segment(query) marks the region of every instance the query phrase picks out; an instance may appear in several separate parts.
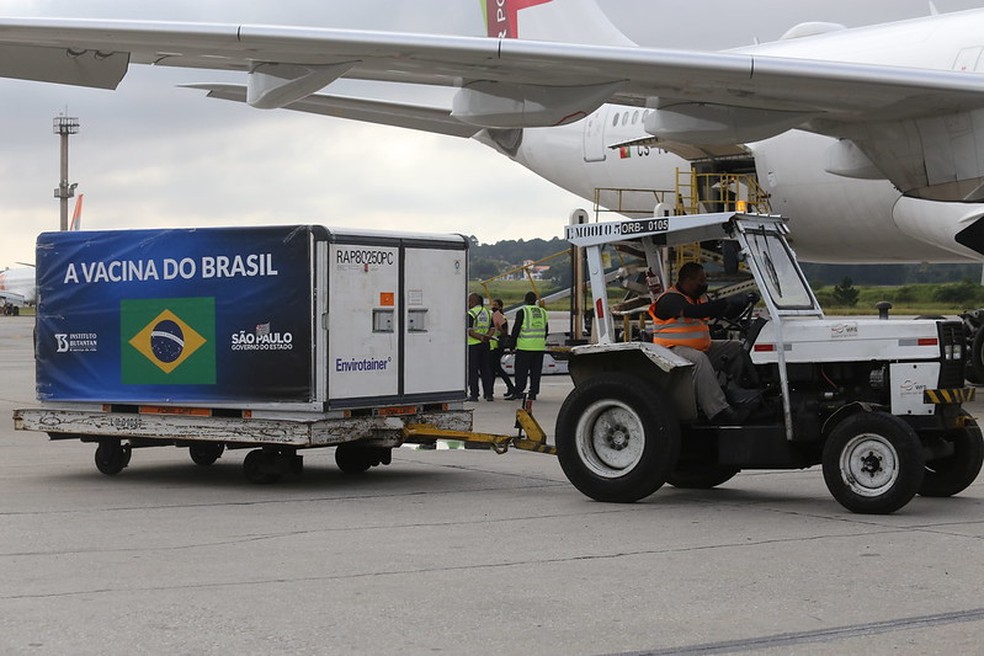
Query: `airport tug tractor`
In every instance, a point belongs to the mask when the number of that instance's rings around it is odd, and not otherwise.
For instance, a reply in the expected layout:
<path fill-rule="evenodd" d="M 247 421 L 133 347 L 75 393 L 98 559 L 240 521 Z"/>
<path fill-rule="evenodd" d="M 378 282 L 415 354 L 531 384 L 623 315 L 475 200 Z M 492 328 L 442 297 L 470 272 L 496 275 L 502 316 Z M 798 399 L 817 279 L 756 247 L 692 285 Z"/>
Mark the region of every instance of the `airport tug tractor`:
<path fill-rule="evenodd" d="M 650 495 L 667 482 L 676 487 L 706 489 L 725 483 L 743 469 L 801 469 L 820 464 L 827 487 L 839 504 L 856 513 L 887 514 L 904 507 L 914 496 L 949 497 L 972 485 L 981 468 L 984 451 L 981 430 L 961 404 L 973 399 L 974 389 L 964 387 L 965 337 L 962 321 L 876 318 L 826 318 L 787 241 L 788 228 L 782 217 L 724 213 L 568 225 L 566 238 L 586 255 L 594 305 L 596 343 L 572 348 L 568 368 L 576 386 L 563 403 L 556 423 L 556 446 L 563 471 L 578 490 L 596 501 L 634 502 Z M 724 426 L 698 413 L 691 364 L 666 347 L 646 341 L 616 342 L 607 300 L 602 255 L 605 245 L 628 241 L 644 253 L 652 271 L 662 272 L 662 249 L 699 242 L 732 242 L 762 299 L 724 327 L 742 342 L 758 380 L 751 390 L 739 381 L 728 382 L 728 396 L 756 404 L 749 416 Z"/>

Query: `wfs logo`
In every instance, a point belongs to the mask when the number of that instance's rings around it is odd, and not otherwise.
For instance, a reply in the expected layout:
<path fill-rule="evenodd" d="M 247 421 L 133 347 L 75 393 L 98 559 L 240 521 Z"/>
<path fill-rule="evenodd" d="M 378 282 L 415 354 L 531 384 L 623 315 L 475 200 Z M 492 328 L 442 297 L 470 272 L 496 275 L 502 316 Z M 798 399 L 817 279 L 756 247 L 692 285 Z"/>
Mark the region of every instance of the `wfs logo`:
<path fill-rule="evenodd" d="M 215 314 L 213 298 L 183 298 L 175 299 L 121 300 L 121 339 L 126 341 L 121 347 L 122 381 L 126 384 L 215 384 Z"/>

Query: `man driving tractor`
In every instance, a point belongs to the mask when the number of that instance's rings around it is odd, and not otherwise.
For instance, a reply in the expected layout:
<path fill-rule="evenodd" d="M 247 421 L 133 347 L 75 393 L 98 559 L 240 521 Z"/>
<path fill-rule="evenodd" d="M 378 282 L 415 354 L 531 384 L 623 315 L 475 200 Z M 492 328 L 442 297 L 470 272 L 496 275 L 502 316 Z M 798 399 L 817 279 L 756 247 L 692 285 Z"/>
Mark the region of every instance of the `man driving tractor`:
<path fill-rule="evenodd" d="M 691 261 L 680 268 L 677 283 L 658 296 L 648 311 L 654 322 L 653 342 L 665 347 L 694 364 L 694 378 L 697 402 L 702 412 L 713 424 L 741 424 L 756 407 L 757 394 L 732 407 L 717 376 L 720 370 L 731 380 L 740 381 L 746 376 L 755 374 L 750 361 L 740 342 L 732 340 L 712 340 L 707 319 L 739 316 L 744 309 L 759 300 L 755 293 L 738 294 L 710 301 L 706 294 L 708 289 L 706 273 L 702 265 Z"/>

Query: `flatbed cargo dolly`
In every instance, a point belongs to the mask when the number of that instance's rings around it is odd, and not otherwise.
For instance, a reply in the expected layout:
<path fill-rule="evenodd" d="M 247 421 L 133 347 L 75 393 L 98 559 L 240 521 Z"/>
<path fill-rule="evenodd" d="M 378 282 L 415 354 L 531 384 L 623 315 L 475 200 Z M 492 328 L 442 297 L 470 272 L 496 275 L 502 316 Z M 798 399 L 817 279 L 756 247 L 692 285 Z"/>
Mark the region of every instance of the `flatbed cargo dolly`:
<path fill-rule="evenodd" d="M 133 449 L 169 445 L 188 447 L 194 463 L 209 466 L 228 448 L 253 448 L 243 462 L 245 475 L 254 482 L 269 482 L 302 469 L 300 451 L 334 446 L 336 463 L 348 473 L 391 462 L 391 450 L 403 444 L 455 439 L 487 443 L 500 452 L 511 446 L 544 451 L 542 433 L 524 410 L 527 437 L 472 434 L 472 412 L 465 408 L 466 353 L 463 334 L 464 300 L 467 294 L 467 240 L 460 236 L 330 229 L 319 226 L 262 227 L 45 233 L 39 236 L 37 251 L 39 299 L 35 340 L 38 407 L 19 409 L 13 414 L 16 429 L 46 432 L 52 440 L 76 439 L 97 444 L 95 463 L 104 474 L 118 474 L 129 463 Z"/>
<path fill-rule="evenodd" d="M 291 416 L 277 415 L 216 416 L 202 408 L 148 407 L 135 408 L 67 408 L 17 409 L 14 414 L 16 429 L 47 432 L 52 440 L 76 440 L 98 444 L 94 458 L 97 469 L 108 476 L 118 474 L 129 464 L 133 449 L 168 446 L 187 447 L 193 463 L 209 467 L 228 449 L 254 449 L 243 462 L 245 476 L 255 483 L 273 483 L 286 473 L 300 474 L 302 469 L 301 451 L 321 447 L 335 447 L 335 462 L 345 473 L 361 473 L 374 466 L 390 464 L 392 449 L 405 444 L 431 444 L 438 440 L 452 440 L 486 445 L 501 455 L 513 448 L 550 454 L 556 453 L 528 407 L 516 411 L 519 429 L 516 435 L 471 432 L 471 411 L 409 406 L 385 408 L 358 416 L 334 416 L 329 413 Z"/>

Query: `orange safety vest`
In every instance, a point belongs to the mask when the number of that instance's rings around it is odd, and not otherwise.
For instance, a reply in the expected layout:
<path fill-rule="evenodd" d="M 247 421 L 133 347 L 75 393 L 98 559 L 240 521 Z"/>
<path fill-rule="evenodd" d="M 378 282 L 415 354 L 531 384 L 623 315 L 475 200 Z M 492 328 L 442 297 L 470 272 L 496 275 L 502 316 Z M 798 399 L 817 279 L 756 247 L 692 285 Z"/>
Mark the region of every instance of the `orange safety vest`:
<path fill-rule="evenodd" d="M 656 304 L 666 294 L 674 293 L 683 296 L 691 305 L 699 305 L 706 300 L 695 301 L 672 286 L 671 288 L 659 296 L 649 309 L 649 313 L 654 322 L 653 337 L 653 342 L 665 347 L 680 346 L 686 346 L 701 351 L 707 351 L 711 344 L 711 338 L 707 320 L 700 318 L 677 317 L 669 319 L 659 319 L 655 313 Z"/>

